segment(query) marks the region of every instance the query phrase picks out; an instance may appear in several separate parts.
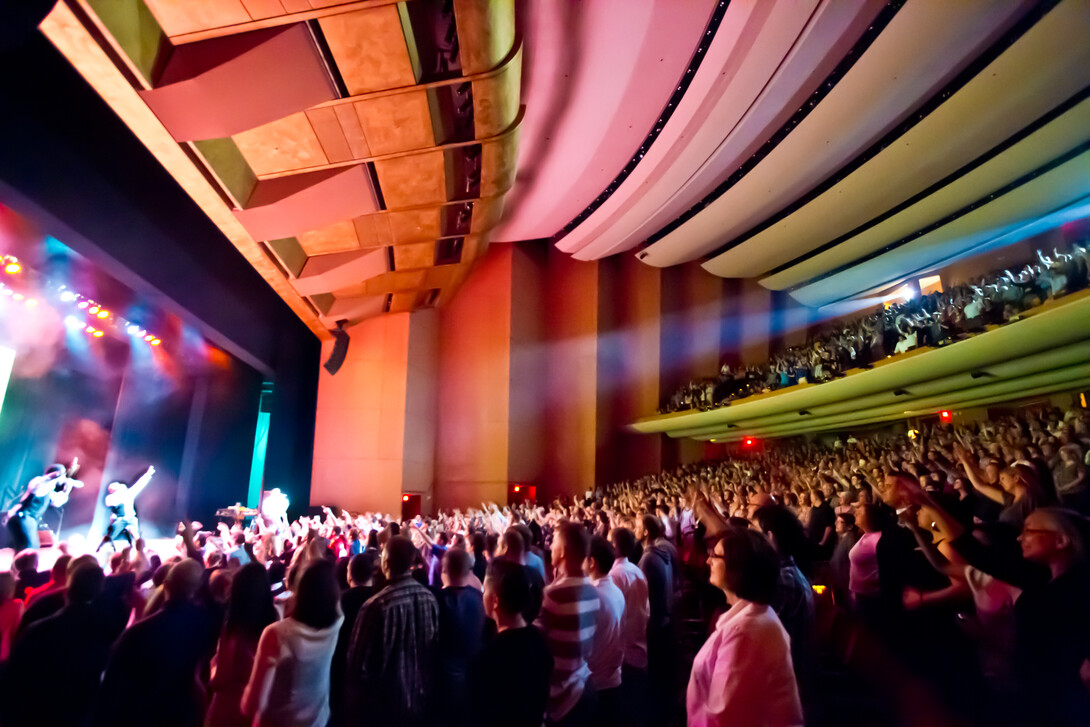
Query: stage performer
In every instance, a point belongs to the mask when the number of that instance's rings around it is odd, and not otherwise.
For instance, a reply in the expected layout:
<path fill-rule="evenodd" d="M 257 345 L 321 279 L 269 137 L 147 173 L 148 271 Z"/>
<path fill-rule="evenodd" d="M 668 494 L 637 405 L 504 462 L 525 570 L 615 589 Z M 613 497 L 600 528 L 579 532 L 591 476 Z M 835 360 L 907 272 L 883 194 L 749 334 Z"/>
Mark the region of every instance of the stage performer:
<path fill-rule="evenodd" d="M 289 529 L 287 518 L 287 511 L 290 503 L 288 497 L 278 488 L 265 492 L 260 504 L 260 521 L 264 530 L 280 533 Z"/>
<path fill-rule="evenodd" d="M 134 500 L 149 483 L 156 470 L 150 465 L 146 472 L 130 487 L 120 482 L 114 482 L 109 485 L 104 503 L 110 512 L 110 521 L 105 534 L 96 551 L 108 543 L 116 550 L 113 541 L 119 538 L 125 538 L 131 547 L 139 536 L 138 521 L 134 505 Z"/>
<path fill-rule="evenodd" d="M 32 479 L 20 499 L 6 513 L 7 526 L 12 538 L 12 546 L 17 552 L 27 548 L 39 548 L 38 526 L 42 516 L 50 506 L 52 494 L 65 487 L 67 480 L 68 469 L 62 464 L 53 464 L 48 467 L 43 474 Z"/>

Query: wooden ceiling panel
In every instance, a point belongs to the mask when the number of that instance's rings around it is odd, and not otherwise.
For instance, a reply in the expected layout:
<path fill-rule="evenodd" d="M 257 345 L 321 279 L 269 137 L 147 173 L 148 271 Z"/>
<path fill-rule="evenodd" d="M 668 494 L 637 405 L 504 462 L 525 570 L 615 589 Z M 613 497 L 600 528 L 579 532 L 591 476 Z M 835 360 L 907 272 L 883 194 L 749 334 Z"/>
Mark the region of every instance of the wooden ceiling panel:
<path fill-rule="evenodd" d="M 337 117 L 353 158 L 358 159 L 371 156 L 370 149 L 354 108 L 348 105 L 340 105 L 332 107 Z"/>
<path fill-rule="evenodd" d="M 308 255 L 316 255 L 351 251 L 360 249 L 359 240 L 352 220 L 344 220 L 319 229 L 303 233 L 297 236 L 300 245 Z"/>
<path fill-rule="evenodd" d="M 507 130 L 517 119 L 520 106 L 521 67 L 521 48 L 514 58 L 495 74 L 472 82 L 472 92 L 474 111 L 475 137 L 481 139 L 496 136 Z"/>
<path fill-rule="evenodd" d="M 388 215 L 384 213 L 356 217 L 353 222 L 361 248 L 370 248 L 388 246 L 393 240 Z"/>
<path fill-rule="evenodd" d="M 516 129 L 511 133 L 482 143 L 482 175 L 480 191 L 482 197 L 502 195 L 513 186 L 518 161 L 517 156 L 518 134 Z"/>
<path fill-rule="evenodd" d="M 414 47 L 411 52 L 407 45 L 405 28 L 409 22 L 400 4 L 360 10 L 321 18 L 319 23 L 349 93 L 353 95 L 369 92 L 415 85 L 419 79 Z"/>
<path fill-rule="evenodd" d="M 418 292 L 397 293 L 393 293 L 389 313 L 395 313 L 410 312 L 416 308 L 418 296 Z"/>
<path fill-rule="evenodd" d="M 395 270 L 405 270 L 420 269 L 434 266 L 436 242 L 432 241 L 400 245 L 393 247 L 394 265 Z"/>
<path fill-rule="evenodd" d="M 408 243 L 437 238 L 442 234 L 441 226 L 442 207 L 430 208 L 390 212 L 386 214 L 392 239 L 395 243 Z"/>
<path fill-rule="evenodd" d="M 257 20 L 279 16 L 285 14 L 286 10 L 283 4 L 278 0 L 241 0 L 247 12 L 251 19 Z"/>
<path fill-rule="evenodd" d="M 334 108 L 326 107 L 321 107 L 308 110 L 306 115 L 329 162 L 333 163 L 347 161 L 355 158 L 349 145 L 344 131 Z"/>
<path fill-rule="evenodd" d="M 384 198 L 388 207 L 409 207 L 436 204 L 440 204 L 447 201 L 446 162 L 442 151 L 438 150 L 426 153 L 374 162 Z"/>
<path fill-rule="evenodd" d="M 170 36 L 210 29 L 223 26 L 249 22 L 252 18 L 242 0 L 144 0 L 165 33 Z"/>
<path fill-rule="evenodd" d="M 309 120 L 306 113 L 300 112 L 236 135 L 232 138 L 254 173 L 260 175 L 301 169 L 325 164 L 329 161 Z"/>
<path fill-rule="evenodd" d="M 480 233 L 491 229 L 498 225 L 502 216 L 504 208 L 504 198 L 500 196 L 483 198 L 475 201 L 471 224 L 471 232 Z"/>
<path fill-rule="evenodd" d="M 431 109 L 426 91 L 419 90 L 414 92 L 382 96 L 353 104 L 372 153 L 378 155 L 428 148 L 436 145 Z"/>
<path fill-rule="evenodd" d="M 515 42 L 515 21 L 514 0 L 493 0 L 487 3 L 476 0 L 455 0 L 454 5 L 460 48 L 460 58 L 463 71 L 466 75 L 488 71 L 496 67 L 510 54 Z"/>

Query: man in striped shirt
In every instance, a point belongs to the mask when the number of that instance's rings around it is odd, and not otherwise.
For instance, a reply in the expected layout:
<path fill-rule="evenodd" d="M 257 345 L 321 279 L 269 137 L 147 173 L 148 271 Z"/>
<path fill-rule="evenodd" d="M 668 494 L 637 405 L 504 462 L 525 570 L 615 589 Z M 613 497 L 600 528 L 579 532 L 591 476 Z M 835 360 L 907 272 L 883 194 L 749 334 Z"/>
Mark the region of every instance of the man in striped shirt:
<path fill-rule="evenodd" d="M 589 539 L 583 525 L 566 521 L 559 524 L 554 534 L 551 555 L 557 578 L 545 589 L 541 615 L 537 621 L 555 661 L 550 679 L 550 693 L 547 713 L 550 725 L 572 727 L 592 724 L 596 707 L 593 689 L 587 684 L 590 672 L 587 660 L 593 644 L 599 600 L 598 592 L 581 569 L 589 551 Z"/>

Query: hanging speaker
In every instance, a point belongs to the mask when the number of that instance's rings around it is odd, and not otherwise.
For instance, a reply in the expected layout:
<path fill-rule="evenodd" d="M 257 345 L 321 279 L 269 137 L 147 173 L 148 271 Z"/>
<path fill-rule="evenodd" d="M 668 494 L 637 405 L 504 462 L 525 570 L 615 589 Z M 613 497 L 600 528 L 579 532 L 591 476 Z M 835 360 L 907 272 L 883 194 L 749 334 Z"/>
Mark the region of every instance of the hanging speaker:
<path fill-rule="evenodd" d="M 349 335 L 344 329 L 347 320 L 341 320 L 337 322 L 337 328 L 329 332 L 334 338 L 334 344 L 331 352 L 327 360 L 324 364 L 324 368 L 332 375 L 336 374 L 342 366 L 346 357 L 350 340 Z"/>

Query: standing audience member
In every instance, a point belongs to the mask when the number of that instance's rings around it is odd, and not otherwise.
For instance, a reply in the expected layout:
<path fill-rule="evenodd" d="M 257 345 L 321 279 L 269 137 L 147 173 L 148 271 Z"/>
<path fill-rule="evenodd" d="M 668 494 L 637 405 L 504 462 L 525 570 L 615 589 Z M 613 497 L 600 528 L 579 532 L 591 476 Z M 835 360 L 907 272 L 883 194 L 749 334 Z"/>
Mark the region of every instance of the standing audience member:
<path fill-rule="evenodd" d="M 84 556 L 70 562 L 65 591 L 66 604 L 59 613 L 34 623 L 20 637 L 0 678 L 0 693 L 10 696 L 0 701 L 0 722 L 7 727 L 34 727 L 45 724 L 61 727 L 75 727 L 86 724 L 88 716 L 94 714 L 101 677 L 110 649 L 111 635 L 93 605 L 103 588 L 104 574 L 92 556 Z M 57 683 L 41 676 L 56 671 L 58 656 L 64 659 L 63 698 L 57 699 Z"/>
<path fill-rule="evenodd" d="M 346 668 L 348 648 L 357 617 L 364 603 L 378 592 L 374 585 L 375 557 L 374 552 L 366 551 L 350 557 L 347 575 L 349 588 L 341 594 L 341 607 L 343 620 L 333 657 L 331 669 L 331 699 L 332 725 L 338 727 L 344 723 L 344 709 L 346 682 Z"/>
<path fill-rule="evenodd" d="M 438 704 L 437 723 L 451 727 L 461 727 L 468 724 L 468 670 L 470 664 L 480 651 L 484 641 L 485 615 L 481 591 L 470 585 L 473 560 L 471 555 L 462 548 L 447 550 L 443 558 L 442 573 L 443 588 L 437 594 L 439 614 L 437 691 Z"/>
<path fill-rule="evenodd" d="M 252 717 L 254 727 L 325 727 L 329 719 L 330 666 L 342 619 L 339 606 L 339 593 L 332 561 L 322 558 L 308 562 L 298 576 L 293 609 L 285 619 L 271 623 L 262 631 L 249 681 L 243 692 L 241 710 L 243 714 Z"/>
<path fill-rule="evenodd" d="M 779 558 L 765 538 L 755 531 L 730 528 L 718 541 L 709 556 L 711 583 L 724 592 L 730 609 L 719 618 L 714 632 L 703 645 L 694 660 L 686 697 L 689 727 L 733 727 L 737 725 L 775 725 L 785 727 L 803 724 L 803 714 L 793 669 L 788 635 L 770 605 L 775 594 L 779 575 Z"/>
<path fill-rule="evenodd" d="M 16 579 L 14 597 L 25 604 L 27 592 L 44 584 L 49 580 L 48 574 L 38 571 L 39 563 L 39 554 L 37 550 L 29 549 L 19 552 L 14 558 L 12 564 Z"/>
<path fill-rule="evenodd" d="M 554 662 L 550 683 L 548 714 L 550 724 L 568 727 L 593 726 L 597 710 L 594 690 L 588 684 L 590 670 L 587 661 L 592 649 L 599 601 L 598 592 L 583 573 L 583 563 L 588 554 L 589 545 L 586 531 L 581 524 L 562 520 L 555 530 L 551 549 L 552 563 L 557 577 L 545 590 L 541 614 L 537 622 L 544 635 Z"/>
<path fill-rule="evenodd" d="M 531 599 L 530 586 L 525 569 L 509 560 L 498 558 L 490 565 L 484 585 L 483 601 L 486 613 L 496 624 L 498 634 L 479 654 L 471 669 L 471 686 L 472 702 L 481 727 L 542 727 L 549 695 L 549 683 L 554 663 L 544 636 L 539 629 L 527 623 L 523 615 Z"/>
<path fill-rule="evenodd" d="M 528 623 L 532 623 L 539 615 L 544 594 L 545 582 L 544 578 L 534 567 L 529 565 L 528 558 L 530 554 L 527 550 L 527 542 L 520 529 L 510 528 L 501 537 L 498 551 L 499 556 L 517 563 L 526 568 L 531 590 L 531 598 L 524 616 Z"/>
<path fill-rule="evenodd" d="M 648 667 L 650 707 L 650 724 L 654 727 L 667 724 L 673 699 L 677 657 L 676 650 L 676 630 L 673 613 L 674 607 L 674 567 L 669 550 L 663 547 L 662 526 L 657 517 L 646 513 L 636 524 L 636 535 L 643 543 L 643 553 L 638 565 L 647 578 L 650 609 L 650 618 L 648 628 Z"/>
<path fill-rule="evenodd" d="M 623 724 L 622 669 L 625 647 L 623 620 L 625 605 L 624 595 L 608 576 L 614 561 L 613 548 L 603 536 L 595 536 L 590 543 L 590 552 L 584 563 L 584 571 L 597 591 L 599 599 L 598 615 L 596 621 L 594 642 L 588 661 L 590 672 L 590 682 L 597 693 L 599 714 L 595 724 L 609 726 Z"/>
<path fill-rule="evenodd" d="M 160 611 L 126 630 L 115 646 L 104 675 L 96 725 L 103 727 L 144 727 L 150 723 L 167 727 L 188 727 L 202 723 L 204 694 L 197 678 L 202 666 L 208 663 L 218 624 L 211 622 L 208 611 L 193 600 L 201 583 L 203 569 L 199 561 L 187 558 L 172 567 L 164 584 L 166 600 Z"/>
<path fill-rule="evenodd" d="M 435 596 L 412 578 L 411 569 L 418 553 L 410 538 L 398 535 L 390 537 L 382 554 L 382 568 L 387 580 L 387 586 L 365 604 L 358 615 L 348 653 L 349 710 L 351 718 L 361 723 L 387 724 L 411 727 L 431 724 L 433 677 L 438 629 L 438 606 Z"/>
<path fill-rule="evenodd" d="M 205 719 L 205 727 L 248 727 L 252 722 L 241 713 L 241 697 L 251 674 L 259 641 L 265 628 L 278 619 L 266 570 L 261 564 L 252 562 L 235 571 L 231 583 L 225 618 L 211 672 L 209 687 L 212 697 Z"/>
<path fill-rule="evenodd" d="M 622 670 L 623 707 L 626 720 L 629 724 L 641 725 L 646 722 L 645 705 L 646 701 L 648 656 L 647 639 L 650 610 L 647 579 L 643 572 L 636 564 L 639 544 L 631 530 L 622 527 L 612 529 L 610 536 L 615 552 L 615 559 L 608 575 L 622 593 L 625 601 L 622 620 L 624 655 Z"/>
<path fill-rule="evenodd" d="M 10 572 L 0 572 L 0 662 L 7 659 L 11 649 L 11 645 L 23 614 L 24 604 L 22 599 L 15 598 L 16 580 Z"/>

